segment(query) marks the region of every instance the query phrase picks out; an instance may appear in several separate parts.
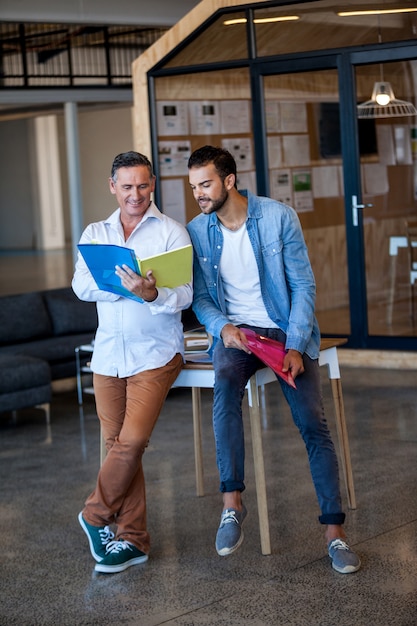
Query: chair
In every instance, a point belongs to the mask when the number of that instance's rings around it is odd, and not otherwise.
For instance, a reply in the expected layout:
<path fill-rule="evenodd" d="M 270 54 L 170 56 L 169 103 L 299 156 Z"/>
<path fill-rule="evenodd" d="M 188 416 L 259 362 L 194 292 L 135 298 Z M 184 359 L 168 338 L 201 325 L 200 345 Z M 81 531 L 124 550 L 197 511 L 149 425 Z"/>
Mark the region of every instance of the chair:
<path fill-rule="evenodd" d="M 408 247 L 410 279 L 411 315 L 412 321 L 414 322 L 415 313 L 414 300 L 414 295 L 415 285 L 417 281 L 417 220 L 413 219 L 414 220 L 406 220 L 405 223 Z"/>
<path fill-rule="evenodd" d="M 262 554 L 267 555 L 271 553 L 266 487 L 262 440 L 259 394 L 259 388 L 271 382 L 276 381 L 276 376 L 270 368 L 264 367 L 253 375 L 246 385 L 248 400 L 253 452 L 258 511 Z M 347 493 L 348 505 L 350 509 L 356 509 L 356 501 L 351 462 L 349 442 L 346 424 L 342 390 L 337 353 L 337 347 L 346 343 L 346 339 L 328 339 L 321 340 L 319 366 L 327 365 L 334 403 L 336 424 L 340 453 L 340 460 Z M 211 363 L 197 358 L 197 361 L 187 361 L 172 387 L 187 387 L 192 389 L 192 401 L 196 482 L 196 489 L 198 497 L 204 495 L 204 485 L 201 422 L 201 388 L 214 388 L 214 371 Z"/>

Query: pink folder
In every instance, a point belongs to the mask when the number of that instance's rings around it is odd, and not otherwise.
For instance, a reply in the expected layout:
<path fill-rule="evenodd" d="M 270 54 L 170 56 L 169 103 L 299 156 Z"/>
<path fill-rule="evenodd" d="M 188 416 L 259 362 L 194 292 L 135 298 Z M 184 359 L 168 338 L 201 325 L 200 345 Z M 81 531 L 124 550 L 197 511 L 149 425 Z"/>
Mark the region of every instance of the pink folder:
<path fill-rule="evenodd" d="M 268 366 L 280 377 L 288 384 L 294 388 L 296 387 L 293 377 L 291 373 L 282 371 L 283 361 L 286 354 L 285 348 L 283 343 L 260 335 L 250 329 L 244 328 L 239 328 L 247 336 L 247 346 L 251 351 L 256 356 Z"/>

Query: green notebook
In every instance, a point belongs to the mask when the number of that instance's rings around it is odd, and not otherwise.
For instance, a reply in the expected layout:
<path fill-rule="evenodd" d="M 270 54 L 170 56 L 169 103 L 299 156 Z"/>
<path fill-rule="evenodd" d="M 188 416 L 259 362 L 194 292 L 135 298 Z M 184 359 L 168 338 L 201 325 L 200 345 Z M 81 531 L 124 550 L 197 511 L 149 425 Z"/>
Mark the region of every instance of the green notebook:
<path fill-rule="evenodd" d="M 156 255 L 142 259 L 137 259 L 141 276 L 146 276 L 147 270 L 152 270 L 153 274 L 156 279 L 156 286 L 173 288 L 191 282 L 192 278 L 192 263 L 193 253 L 191 244 Z"/>

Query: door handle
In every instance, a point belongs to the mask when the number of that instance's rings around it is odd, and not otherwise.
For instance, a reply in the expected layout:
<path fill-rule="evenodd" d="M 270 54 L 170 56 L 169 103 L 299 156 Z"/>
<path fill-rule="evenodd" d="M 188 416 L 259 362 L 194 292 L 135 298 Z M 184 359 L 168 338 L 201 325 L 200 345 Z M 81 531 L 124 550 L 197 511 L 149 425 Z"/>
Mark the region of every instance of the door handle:
<path fill-rule="evenodd" d="M 357 197 L 358 196 L 354 195 L 352 197 L 352 218 L 353 226 L 357 227 L 358 225 L 358 209 L 370 208 L 374 205 L 372 203 L 364 204 L 358 204 Z"/>

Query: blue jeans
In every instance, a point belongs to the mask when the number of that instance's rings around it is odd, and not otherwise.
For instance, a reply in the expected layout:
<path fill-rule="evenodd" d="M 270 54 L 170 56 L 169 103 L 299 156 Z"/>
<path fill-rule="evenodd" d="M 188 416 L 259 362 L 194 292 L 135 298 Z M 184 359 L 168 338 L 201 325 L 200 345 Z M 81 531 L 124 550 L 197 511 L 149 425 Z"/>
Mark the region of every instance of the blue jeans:
<path fill-rule="evenodd" d="M 310 359 L 305 353 L 303 359 L 305 371 L 296 378 L 297 389 L 293 389 L 277 376 L 279 383 L 290 408 L 294 422 L 300 432 L 306 446 L 311 473 L 321 512 L 318 520 L 323 524 L 343 524 L 345 515 L 342 511 L 337 457 L 324 414 L 318 361 Z M 247 381 L 263 364 L 257 357 L 233 348 L 225 348 L 222 341 L 218 339 L 213 351 L 213 362 L 215 373 L 213 412 L 213 424 L 221 492 L 241 491 L 245 490 L 244 479 L 244 467 L 245 453 L 242 414 L 242 401 Z M 247 326 L 260 334 L 285 343 L 285 335 L 280 329 L 267 329 Z"/>

